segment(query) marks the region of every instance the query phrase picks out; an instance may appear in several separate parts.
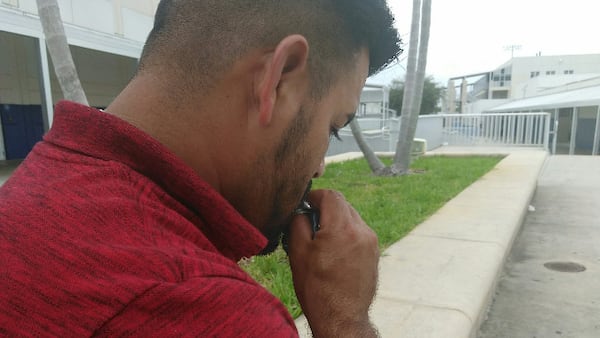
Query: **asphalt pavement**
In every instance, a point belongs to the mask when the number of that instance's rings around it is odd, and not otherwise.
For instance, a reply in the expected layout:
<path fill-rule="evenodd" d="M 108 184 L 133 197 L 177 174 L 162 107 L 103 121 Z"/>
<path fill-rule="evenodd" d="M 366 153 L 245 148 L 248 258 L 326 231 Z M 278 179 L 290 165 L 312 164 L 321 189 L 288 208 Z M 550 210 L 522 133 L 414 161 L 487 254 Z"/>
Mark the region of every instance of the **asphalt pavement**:
<path fill-rule="evenodd" d="M 519 236 L 516 240 L 498 284 L 494 301 L 478 335 L 479 338 L 505 337 L 510 338 L 600 338 L 600 157 L 584 156 L 550 156 L 547 161 L 538 181 L 537 190 Z"/>

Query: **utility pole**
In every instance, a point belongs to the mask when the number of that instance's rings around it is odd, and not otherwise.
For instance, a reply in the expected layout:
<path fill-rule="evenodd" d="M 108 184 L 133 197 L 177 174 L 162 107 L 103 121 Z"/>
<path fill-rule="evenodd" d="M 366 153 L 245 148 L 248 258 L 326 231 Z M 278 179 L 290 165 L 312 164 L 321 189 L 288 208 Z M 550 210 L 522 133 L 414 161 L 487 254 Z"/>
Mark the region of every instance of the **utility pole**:
<path fill-rule="evenodd" d="M 509 46 L 505 46 L 504 49 L 506 51 L 511 51 L 511 60 L 514 56 L 514 51 L 516 50 L 520 50 L 522 47 L 522 45 L 507 45 Z"/>

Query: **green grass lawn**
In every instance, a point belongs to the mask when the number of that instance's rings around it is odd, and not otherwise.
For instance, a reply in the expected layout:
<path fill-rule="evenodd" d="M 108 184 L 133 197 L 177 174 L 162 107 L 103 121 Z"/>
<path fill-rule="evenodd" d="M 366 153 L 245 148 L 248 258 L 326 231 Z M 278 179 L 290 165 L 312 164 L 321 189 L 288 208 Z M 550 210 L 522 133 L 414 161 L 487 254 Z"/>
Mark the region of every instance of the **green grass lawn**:
<path fill-rule="evenodd" d="M 423 157 L 413 162 L 412 169 L 423 173 L 394 177 L 377 177 L 371 174 L 367 164 L 363 159 L 328 165 L 324 176 L 313 181 L 313 189 L 329 188 L 341 191 L 362 217 L 377 233 L 382 250 L 400 239 L 451 199 L 495 166 L 503 157 L 491 156 L 448 157 L 436 156 L 434 157 Z M 267 257 L 256 257 L 240 264 L 249 274 L 279 298 L 287 307 L 294 318 L 300 315 L 301 310 L 294 293 L 290 271 L 285 252 L 279 250 Z M 390 164 L 391 159 L 383 159 L 386 164 Z"/>

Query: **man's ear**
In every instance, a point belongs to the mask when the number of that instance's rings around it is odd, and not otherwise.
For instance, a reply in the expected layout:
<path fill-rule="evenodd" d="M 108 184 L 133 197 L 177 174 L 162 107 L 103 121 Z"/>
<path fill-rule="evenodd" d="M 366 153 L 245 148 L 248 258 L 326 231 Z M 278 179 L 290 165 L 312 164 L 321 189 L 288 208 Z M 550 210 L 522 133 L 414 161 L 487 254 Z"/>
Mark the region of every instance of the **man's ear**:
<path fill-rule="evenodd" d="M 257 91 L 259 106 L 259 123 L 264 126 L 269 124 L 272 118 L 274 108 L 277 97 L 277 92 L 282 81 L 286 81 L 296 75 L 300 75 L 305 71 L 308 60 L 309 48 L 307 40 L 302 35 L 291 35 L 284 38 L 277 46 L 275 50 L 266 62 L 264 66 L 265 68 L 258 82 Z"/>

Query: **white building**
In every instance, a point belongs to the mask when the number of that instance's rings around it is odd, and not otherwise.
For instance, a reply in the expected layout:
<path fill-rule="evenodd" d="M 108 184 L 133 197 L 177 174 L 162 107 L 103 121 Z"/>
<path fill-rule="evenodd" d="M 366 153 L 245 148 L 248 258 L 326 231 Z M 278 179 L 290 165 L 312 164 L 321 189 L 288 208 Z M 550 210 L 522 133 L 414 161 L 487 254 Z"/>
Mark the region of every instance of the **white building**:
<path fill-rule="evenodd" d="M 471 102 L 483 99 L 516 99 L 544 94 L 547 89 L 559 87 L 566 84 L 600 76 L 600 54 L 589 54 L 585 55 L 571 55 L 520 57 L 513 58 L 481 78 L 472 85 L 472 89 L 469 94 Z"/>
<path fill-rule="evenodd" d="M 23 158 L 52 122 L 53 112 L 52 107 L 62 96 L 46 47 L 35 0 L 0 0 L 0 113 L 2 125 L 0 132 L 0 160 Z M 79 75 L 90 104 L 96 107 L 106 107 L 127 83 L 134 73 L 145 39 L 152 27 L 154 14 L 159 0 L 58 0 L 67 37 Z"/>
<path fill-rule="evenodd" d="M 551 113 L 551 142 L 556 144 L 554 151 L 559 154 L 575 154 L 596 155 L 600 154 L 600 54 L 588 54 L 586 55 L 571 55 L 520 57 L 515 57 L 489 73 L 479 74 L 471 76 L 459 76 L 452 79 L 475 79 L 469 86 L 468 95 L 464 95 L 465 99 L 463 112 L 472 114 L 489 113 L 546 112 Z"/>

